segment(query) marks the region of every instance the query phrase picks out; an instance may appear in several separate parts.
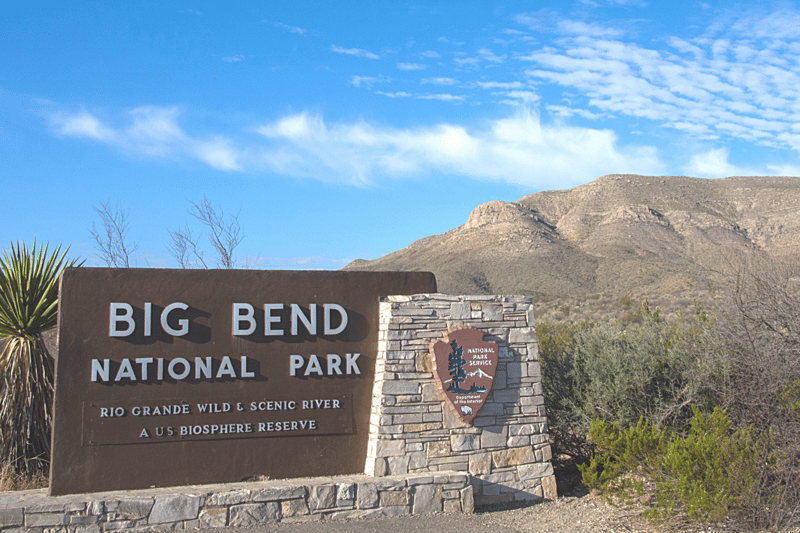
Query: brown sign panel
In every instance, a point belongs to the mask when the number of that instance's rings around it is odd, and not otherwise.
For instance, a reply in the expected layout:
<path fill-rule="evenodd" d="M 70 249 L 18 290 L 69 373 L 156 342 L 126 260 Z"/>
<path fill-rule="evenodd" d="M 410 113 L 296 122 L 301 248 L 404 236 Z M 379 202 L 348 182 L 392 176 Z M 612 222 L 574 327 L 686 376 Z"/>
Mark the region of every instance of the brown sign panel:
<path fill-rule="evenodd" d="M 430 351 L 436 382 L 450 407 L 463 422 L 470 424 L 484 404 L 492 387 L 498 360 L 498 347 L 496 343 L 483 341 L 484 333 L 476 328 L 469 327 L 454 330 L 447 333 L 444 340 L 436 340 L 431 343 Z"/>
<path fill-rule="evenodd" d="M 50 492 L 54 495 L 124 489 L 239 481 L 259 476 L 279 478 L 361 473 L 364 468 L 378 335 L 378 304 L 380 295 L 437 292 L 434 276 L 424 272 L 322 272 L 71 268 L 62 275 L 59 308 L 59 353 L 57 362 Z"/>

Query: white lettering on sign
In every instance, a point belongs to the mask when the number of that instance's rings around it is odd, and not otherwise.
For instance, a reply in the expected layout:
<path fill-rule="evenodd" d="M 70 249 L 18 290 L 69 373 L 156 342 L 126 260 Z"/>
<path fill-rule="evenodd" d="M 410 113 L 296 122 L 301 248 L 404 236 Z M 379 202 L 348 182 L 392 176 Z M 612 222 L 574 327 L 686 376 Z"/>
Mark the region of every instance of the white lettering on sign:
<path fill-rule="evenodd" d="M 300 304 L 294 303 L 289 304 L 288 323 L 280 324 L 283 319 L 277 312 L 282 311 L 286 306 L 281 303 L 267 303 L 262 305 L 264 310 L 264 336 L 283 336 L 288 326 L 290 335 L 297 336 L 304 332 L 313 335 L 318 335 L 318 305 L 310 302 L 307 313 Z M 254 334 L 258 328 L 254 305 L 235 301 L 232 305 L 232 336 L 248 336 Z M 322 308 L 322 334 L 327 336 L 336 335 L 344 331 L 348 323 L 348 313 L 341 305 L 333 303 L 323 303 Z M 127 315 L 120 315 L 119 320 L 124 320 Z M 334 326 L 337 321 L 338 325 Z"/>
<path fill-rule="evenodd" d="M 192 372 L 192 366 L 194 366 L 194 379 L 204 379 L 237 378 L 242 379 L 255 377 L 255 372 L 248 369 L 248 356 L 241 356 L 237 374 L 237 369 L 230 356 L 223 356 L 216 372 L 213 371 L 214 359 L 210 357 L 195 357 L 193 362 L 187 359 L 180 357 L 169 360 L 161 358 L 137 358 L 133 360 L 138 365 L 139 375 L 136 374 L 136 369 L 130 359 L 122 359 L 112 381 L 111 376 L 111 359 L 91 359 L 91 382 L 120 382 L 124 380 L 137 381 L 147 381 L 151 379 L 149 369 L 151 364 L 156 363 L 156 376 L 155 381 L 163 381 L 165 366 L 167 374 L 170 378 L 178 381 L 187 379 Z"/>
<path fill-rule="evenodd" d="M 136 329 L 137 325 L 133 317 L 133 308 L 130 304 L 122 302 L 111 302 L 109 308 L 109 337 L 126 337 L 132 335 Z M 173 328 L 170 324 L 170 314 L 176 310 L 188 310 L 188 305 L 181 302 L 174 302 L 164 308 L 160 316 L 160 323 L 163 331 L 170 335 L 178 337 L 187 335 L 189 331 L 189 319 L 180 317 L 177 321 L 178 328 Z M 152 302 L 144 302 L 143 336 L 148 337 L 152 335 Z M 120 324 L 125 324 L 124 329 Z"/>
<path fill-rule="evenodd" d="M 311 354 L 307 360 L 302 355 L 290 355 L 290 356 L 290 376 L 298 377 L 301 375 L 307 377 L 312 375 L 321 376 L 343 375 L 342 371 L 340 367 L 342 359 L 338 354 L 327 354 L 327 364 L 324 370 L 316 354 Z M 360 375 L 361 373 L 356 360 L 362 355 L 358 353 L 354 354 L 346 353 L 346 360 L 345 375 Z"/>

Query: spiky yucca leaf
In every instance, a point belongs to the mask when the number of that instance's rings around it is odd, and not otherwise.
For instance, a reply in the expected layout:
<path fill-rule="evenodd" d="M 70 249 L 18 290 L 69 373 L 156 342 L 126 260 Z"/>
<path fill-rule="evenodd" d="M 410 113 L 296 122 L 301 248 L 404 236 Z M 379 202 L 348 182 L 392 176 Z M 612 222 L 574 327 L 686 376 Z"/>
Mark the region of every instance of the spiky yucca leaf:
<path fill-rule="evenodd" d="M 50 255 L 47 245 L 37 247 L 35 241 L 30 251 L 24 243 L 12 244 L 10 252 L 4 251 L 0 264 L 0 341 L 3 345 L 0 351 L 0 461 L 17 471 L 31 475 L 46 469 L 49 462 L 53 388 L 54 384 L 53 361 L 43 341 L 42 334 L 56 325 L 59 275 L 66 266 L 74 265 L 76 261 L 66 261 L 66 250 L 60 254 L 60 246 Z"/>

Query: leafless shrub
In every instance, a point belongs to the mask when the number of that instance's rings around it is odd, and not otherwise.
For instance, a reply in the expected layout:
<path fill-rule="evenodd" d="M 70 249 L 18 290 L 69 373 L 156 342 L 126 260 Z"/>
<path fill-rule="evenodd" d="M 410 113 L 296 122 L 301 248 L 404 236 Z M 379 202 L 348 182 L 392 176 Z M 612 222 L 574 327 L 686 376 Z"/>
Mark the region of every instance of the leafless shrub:
<path fill-rule="evenodd" d="M 241 242 L 244 237 L 238 218 L 239 214 L 226 216 L 222 208 L 215 209 L 205 195 L 200 203 L 191 202 L 192 207 L 189 212 L 191 216 L 198 220 L 205 228 L 205 234 L 214 252 L 215 256 L 213 263 L 217 268 L 230 269 L 236 268 L 241 265 L 235 256 L 235 250 Z M 172 256 L 182 268 L 190 268 L 194 267 L 209 268 L 201 243 L 202 234 L 194 235 L 188 225 L 183 229 L 169 230 L 170 240 L 168 247 Z"/>
<path fill-rule="evenodd" d="M 98 252 L 98 256 L 110 267 L 130 267 L 130 257 L 138 248 L 138 243 L 129 241 L 129 233 L 130 225 L 128 220 L 129 212 L 122 209 L 119 202 L 112 207 L 109 201 L 105 201 L 94 207 L 96 212 L 100 215 L 103 227 L 101 233 L 93 223 L 89 231 Z"/>

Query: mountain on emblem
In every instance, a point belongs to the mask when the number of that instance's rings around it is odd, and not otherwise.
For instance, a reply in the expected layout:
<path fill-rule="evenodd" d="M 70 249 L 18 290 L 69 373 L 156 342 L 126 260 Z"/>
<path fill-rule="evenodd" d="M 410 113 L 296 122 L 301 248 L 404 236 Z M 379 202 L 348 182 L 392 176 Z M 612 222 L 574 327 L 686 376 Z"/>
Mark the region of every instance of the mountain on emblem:
<path fill-rule="evenodd" d="M 433 341 L 430 350 L 436 382 L 446 401 L 455 414 L 466 423 L 471 423 L 487 399 L 496 369 L 498 357 L 498 348 L 496 343 L 483 341 L 484 332 L 472 327 L 454 330 L 447 333 L 444 339 Z"/>

